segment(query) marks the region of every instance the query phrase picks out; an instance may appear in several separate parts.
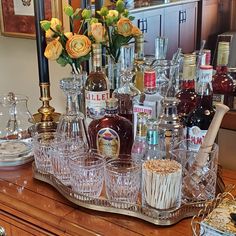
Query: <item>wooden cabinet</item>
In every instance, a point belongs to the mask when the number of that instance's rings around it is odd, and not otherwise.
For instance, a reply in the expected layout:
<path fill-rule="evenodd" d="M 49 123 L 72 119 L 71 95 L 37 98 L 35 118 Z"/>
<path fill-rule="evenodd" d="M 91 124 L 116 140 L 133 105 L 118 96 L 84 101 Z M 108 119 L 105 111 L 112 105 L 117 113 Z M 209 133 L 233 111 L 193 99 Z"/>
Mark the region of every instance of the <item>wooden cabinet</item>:
<path fill-rule="evenodd" d="M 144 34 L 145 45 L 144 46 L 144 51 L 145 55 L 150 55 L 154 54 L 155 50 L 155 38 L 159 36 L 162 36 L 163 26 L 163 17 L 164 9 L 153 9 L 155 10 L 150 10 L 138 13 L 133 14 L 131 14 L 135 16 L 134 24 L 137 25 Z"/>
<path fill-rule="evenodd" d="M 135 17 L 134 23 L 139 27 L 144 34 L 145 40 L 146 41 L 144 49 L 146 55 L 153 55 L 155 52 L 155 38 L 159 36 L 163 36 L 168 38 L 168 45 L 167 58 L 170 59 L 178 47 L 181 47 L 184 53 L 188 53 L 194 51 L 196 46 L 197 17 L 197 1 L 192 3 L 188 3 L 169 6 L 155 9 L 142 11 L 136 13 L 132 13 Z"/>
<path fill-rule="evenodd" d="M 206 47 L 212 50 L 212 54 L 213 53 L 216 46 L 217 36 L 219 34 L 229 31 L 230 27 L 230 24 L 231 0 L 202 0 L 199 4 L 199 12 L 198 16 L 199 22 L 199 29 L 197 41 L 198 41 L 198 45 L 200 45 L 201 40 L 206 40 Z"/>
<path fill-rule="evenodd" d="M 171 58 L 174 52 L 176 52 L 177 48 L 180 47 L 184 53 L 189 53 L 194 51 L 196 47 L 196 42 L 197 20 L 197 3 L 195 2 L 193 3 L 189 3 L 165 8 L 165 13 L 163 35 L 169 39 L 169 44 L 167 54 L 167 58 Z"/>

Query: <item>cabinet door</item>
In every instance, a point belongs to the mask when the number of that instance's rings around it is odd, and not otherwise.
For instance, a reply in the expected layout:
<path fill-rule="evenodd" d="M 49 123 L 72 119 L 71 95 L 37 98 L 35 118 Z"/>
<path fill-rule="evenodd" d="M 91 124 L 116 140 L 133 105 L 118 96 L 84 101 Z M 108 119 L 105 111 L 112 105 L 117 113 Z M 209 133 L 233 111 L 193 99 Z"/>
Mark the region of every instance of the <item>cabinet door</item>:
<path fill-rule="evenodd" d="M 162 9 L 157 9 L 153 10 L 145 11 L 143 16 L 144 24 L 146 22 L 146 26 L 145 24 L 143 25 L 147 27 L 145 28 L 144 32 L 144 41 L 145 39 L 144 51 L 145 55 L 155 55 L 155 39 L 160 36 L 162 36 L 163 26 L 163 22 L 164 10 Z"/>
<path fill-rule="evenodd" d="M 163 35 L 168 38 L 168 42 L 167 59 L 171 59 L 173 55 L 177 50 L 179 45 L 179 20 L 180 14 L 182 7 L 183 6 L 180 5 L 176 6 L 166 7 L 165 9 L 164 24 Z"/>
<path fill-rule="evenodd" d="M 196 21 L 197 13 L 197 3 L 190 3 L 188 4 L 183 4 L 182 6 L 180 24 L 180 32 L 179 43 L 179 47 L 182 48 L 183 53 L 191 53 L 195 50 L 196 44 L 196 35 L 197 19 Z"/>

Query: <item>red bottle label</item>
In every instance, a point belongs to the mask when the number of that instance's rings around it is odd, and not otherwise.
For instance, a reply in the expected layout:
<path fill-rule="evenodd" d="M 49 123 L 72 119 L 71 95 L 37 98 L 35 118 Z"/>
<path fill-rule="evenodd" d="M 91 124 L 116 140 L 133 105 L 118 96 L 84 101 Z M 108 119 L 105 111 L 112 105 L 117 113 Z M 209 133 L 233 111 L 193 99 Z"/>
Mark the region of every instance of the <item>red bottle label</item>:
<path fill-rule="evenodd" d="M 188 133 L 188 137 L 187 137 L 190 141 L 189 146 L 189 150 L 194 151 L 198 151 L 200 147 L 207 132 L 207 130 L 202 130 L 198 127 L 196 126 L 194 126 L 186 129 L 188 129 L 187 135 Z"/>
<path fill-rule="evenodd" d="M 155 71 L 145 71 L 144 74 L 144 85 L 147 89 L 151 89 L 156 87 L 156 76 Z"/>

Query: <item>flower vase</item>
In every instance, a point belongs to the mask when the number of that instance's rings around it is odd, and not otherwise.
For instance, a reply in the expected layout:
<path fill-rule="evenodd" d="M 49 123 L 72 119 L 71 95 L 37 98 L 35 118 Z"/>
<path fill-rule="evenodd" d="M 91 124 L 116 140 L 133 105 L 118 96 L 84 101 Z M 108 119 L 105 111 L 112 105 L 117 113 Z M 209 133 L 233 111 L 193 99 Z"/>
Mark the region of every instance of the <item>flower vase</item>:
<path fill-rule="evenodd" d="M 108 58 L 107 67 L 107 76 L 109 80 L 110 85 L 110 89 L 113 91 L 118 88 L 121 87 L 120 73 L 121 71 L 121 65 L 120 61 L 116 62 L 114 59 L 109 56 Z"/>

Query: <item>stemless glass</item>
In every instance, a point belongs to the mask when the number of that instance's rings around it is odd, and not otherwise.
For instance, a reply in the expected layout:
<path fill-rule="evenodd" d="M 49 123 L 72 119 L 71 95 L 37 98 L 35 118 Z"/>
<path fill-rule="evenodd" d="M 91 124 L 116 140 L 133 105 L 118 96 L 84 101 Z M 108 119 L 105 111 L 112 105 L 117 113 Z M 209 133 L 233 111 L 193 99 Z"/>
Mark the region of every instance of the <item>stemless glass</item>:
<path fill-rule="evenodd" d="M 63 137 L 58 138 L 53 142 L 52 147 L 51 157 L 52 165 L 53 175 L 58 179 L 65 185 L 71 185 L 70 176 L 69 162 L 69 158 L 75 159 L 73 158 L 75 158 L 81 153 L 85 152 L 86 150 L 84 143 L 79 140 L 75 138 L 71 139 L 66 139 L 62 136 Z"/>
<path fill-rule="evenodd" d="M 82 153 L 74 158 L 73 157 L 69 159 L 69 166 L 71 174 L 71 185 L 73 190 L 77 193 L 79 193 L 87 196 L 96 198 L 100 196 L 102 190 L 104 178 L 104 171 L 105 161 L 104 157 L 100 155 L 93 152 L 84 152 L 86 153 Z"/>
<path fill-rule="evenodd" d="M 182 185 L 182 200 L 186 202 L 192 201 L 196 201 L 209 200 L 215 198 L 216 190 L 217 171 L 218 163 L 218 145 L 214 144 L 211 151 L 204 153 L 208 156 L 207 161 L 204 166 L 200 168 L 196 168 L 195 161 L 197 152 L 189 150 L 188 146 L 189 140 L 183 140 L 174 148 L 170 152 L 170 157 L 178 162 L 182 165 L 183 182 Z"/>
<path fill-rule="evenodd" d="M 109 200 L 111 200 L 111 204 L 118 208 L 126 208 L 130 206 L 130 204 L 135 204 L 137 201 L 140 188 L 141 178 L 141 163 L 126 159 L 112 159 L 107 161 L 105 171 L 105 181 L 106 193 Z"/>
<path fill-rule="evenodd" d="M 59 136 L 55 133 L 57 132 L 44 132 L 46 133 L 41 133 L 34 135 L 33 140 L 33 153 L 34 155 L 35 163 L 37 170 L 43 173 L 53 173 L 52 166 L 51 153 L 52 151 L 53 143 L 58 137 Z"/>

